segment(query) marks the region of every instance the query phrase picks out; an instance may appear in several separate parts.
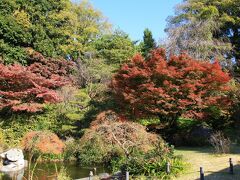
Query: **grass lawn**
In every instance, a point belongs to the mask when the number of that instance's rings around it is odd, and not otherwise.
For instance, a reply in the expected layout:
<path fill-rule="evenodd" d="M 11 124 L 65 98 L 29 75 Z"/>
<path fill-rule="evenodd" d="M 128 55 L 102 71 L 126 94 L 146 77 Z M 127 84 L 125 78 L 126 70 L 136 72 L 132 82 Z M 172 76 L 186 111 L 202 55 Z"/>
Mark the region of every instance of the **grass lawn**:
<path fill-rule="evenodd" d="M 199 169 L 201 166 L 204 168 L 205 176 L 205 180 L 240 180 L 240 147 L 237 147 L 237 146 L 233 148 L 233 152 L 231 154 L 217 155 L 213 154 L 213 149 L 209 147 L 195 148 L 184 147 L 180 148 L 176 148 L 176 154 L 181 155 L 182 155 L 185 161 L 190 162 L 191 166 L 184 175 L 181 176 L 175 179 L 182 180 L 194 180 L 199 179 Z M 229 158 L 232 158 L 234 166 L 234 175 L 230 175 L 229 172 Z"/>

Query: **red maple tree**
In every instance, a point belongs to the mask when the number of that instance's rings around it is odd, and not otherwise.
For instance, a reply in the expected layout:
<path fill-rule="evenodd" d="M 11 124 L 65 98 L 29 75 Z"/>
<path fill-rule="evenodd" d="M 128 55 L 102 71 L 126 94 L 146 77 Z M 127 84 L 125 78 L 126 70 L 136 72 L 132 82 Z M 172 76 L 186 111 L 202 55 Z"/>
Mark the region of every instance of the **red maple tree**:
<path fill-rule="evenodd" d="M 118 72 L 113 78 L 111 86 L 115 95 L 116 100 L 123 109 L 126 112 L 135 116 L 136 117 L 153 116 L 157 116 L 162 119 L 170 120 L 174 123 L 178 117 L 183 115 L 188 117 L 201 119 L 207 116 L 206 107 L 215 106 L 222 109 L 227 108 L 231 100 L 224 95 L 230 88 L 228 83 L 231 79 L 228 73 L 224 72 L 217 61 L 213 63 L 198 61 L 190 57 L 186 54 L 182 54 L 178 56 L 171 56 L 168 60 L 164 49 L 157 49 L 153 51 L 152 50 L 150 58 L 145 60 L 141 55 L 136 55 L 129 64 L 124 64 Z"/>
<path fill-rule="evenodd" d="M 35 52 L 31 58 L 36 61 L 26 67 L 19 64 L 9 65 L 8 66 L 1 64 L 0 65 L 0 110 L 4 108 L 9 108 L 13 111 L 21 111 L 34 112 L 41 111 L 44 103 L 55 103 L 61 100 L 56 91 L 58 88 L 70 83 L 71 83 L 70 75 L 70 71 L 72 64 L 63 60 L 52 60 L 46 59 L 40 54 Z"/>

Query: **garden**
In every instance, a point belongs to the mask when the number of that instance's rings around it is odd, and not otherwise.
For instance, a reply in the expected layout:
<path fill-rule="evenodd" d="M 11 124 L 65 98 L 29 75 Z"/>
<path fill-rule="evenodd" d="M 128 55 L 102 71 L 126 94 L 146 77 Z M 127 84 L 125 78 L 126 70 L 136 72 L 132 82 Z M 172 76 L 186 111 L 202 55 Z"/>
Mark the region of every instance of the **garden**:
<path fill-rule="evenodd" d="M 83 178 L 92 179 L 176 179 L 183 180 L 200 179 L 240 179 L 239 157 L 240 149 L 240 23 L 240 2 L 236 0 L 185 0 L 175 7 L 175 15 L 168 17 L 165 29 L 167 36 L 165 41 L 156 42 L 149 28 L 144 29 L 142 40 L 135 41 L 125 32 L 114 27 L 103 14 L 88 1 L 83 0 L 78 3 L 68 0 L 1 0 L 0 5 L 0 179 L 22 179 L 31 180 L 50 179 L 67 180 Z M 3 153 L 17 149 L 23 152 L 27 165 L 20 173 L 3 173 L 1 169 L 15 161 Z"/>

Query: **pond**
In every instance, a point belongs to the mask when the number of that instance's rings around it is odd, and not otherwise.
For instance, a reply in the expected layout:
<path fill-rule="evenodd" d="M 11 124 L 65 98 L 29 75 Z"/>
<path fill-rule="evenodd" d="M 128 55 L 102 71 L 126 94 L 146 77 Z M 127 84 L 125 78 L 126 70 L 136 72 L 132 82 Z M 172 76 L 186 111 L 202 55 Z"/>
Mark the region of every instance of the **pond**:
<path fill-rule="evenodd" d="M 35 178 L 33 179 L 42 180 L 49 180 L 54 179 L 54 175 L 56 174 L 56 166 L 59 171 L 62 168 L 60 167 L 65 167 L 66 170 L 68 175 L 73 179 L 88 177 L 90 171 L 94 171 L 93 170 L 94 167 L 84 167 L 74 162 L 62 162 L 52 163 L 46 162 L 48 163 L 41 163 L 37 165 L 35 172 Z M 104 166 L 98 166 L 96 167 L 97 171 L 97 175 L 98 174 L 106 172 L 110 172 L 109 171 L 108 169 L 103 167 Z M 7 175 L 3 175 L 5 176 L 0 177 L 1 180 L 13 180 Z M 27 168 L 24 173 L 25 178 L 27 175 Z"/>

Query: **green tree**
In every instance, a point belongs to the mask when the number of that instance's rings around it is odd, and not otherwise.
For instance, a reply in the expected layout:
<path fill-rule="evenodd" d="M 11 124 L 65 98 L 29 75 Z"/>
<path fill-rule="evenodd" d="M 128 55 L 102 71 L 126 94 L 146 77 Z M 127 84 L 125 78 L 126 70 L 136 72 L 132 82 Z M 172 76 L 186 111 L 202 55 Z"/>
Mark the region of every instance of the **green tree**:
<path fill-rule="evenodd" d="M 134 44 L 126 33 L 117 30 L 112 34 L 108 34 L 104 35 L 95 41 L 94 46 L 96 50 L 96 55 L 100 58 L 104 59 L 105 63 L 114 67 L 117 68 L 122 64 L 127 61 L 133 56 L 135 52 L 135 48 Z"/>
<path fill-rule="evenodd" d="M 57 0 L 46 1 L 48 0 L 34 1 L 12 0 L 9 2 L 0 1 L 0 30 L 0 38 L 1 46 L 5 48 L 0 49 L 0 54 L 5 64 L 6 63 L 11 63 L 14 61 L 18 61 L 23 64 L 26 63 L 26 52 L 24 51 L 26 47 L 31 47 L 46 56 L 55 56 L 61 54 L 60 44 L 64 43 L 69 38 L 63 30 L 65 26 L 71 27 L 70 20 L 67 15 L 58 19 L 58 15 L 63 14 L 63 12 L 70 11 L 71 9 L 71 5 L 70 1 L 66 0 L 62 0 L 56 1 Z M 22 49 L 19 51 L 17 50 Z"/>
<path fill-rule="evenodd" d="M 74 31 L 68 33 L 71 34 L 72 38 L 68 39 L 68 43 L 61 46 L 66 55 L 67 54 L 68 54 L 75 60 L 81 57 L 82 58 L 85 53 L 90 51 L 94 51 L 94 47 L 92 45 L 95 40 L 99 37 L 100 37 L 104 34 L 111 32 L 111 25 L 107 20 L 102 14 L 101 12 L 95 9 L 94 8 L 87 0 L 85 0 L 80 3 L 81 4 L 73 5 L 72 10 L 73 8 L 73 12 L 69 12 L 75 15 L 73 25 Z"/>
<path fill-rule="evenodd" d="M 87 51 L 87 48 L 92 41 L 98 36 L 109 29 L 110 26 L 100 12 L 94 9 L 88 2 L 84 1 L 78 5 L 74 4 L 69 0 L 34 0 L 30 1 L 18 0 L 4 0 L 0 2 L 0 60 L 6 64 L 11 64 L 16 61 L 20 62 L 22 64 L 27 64 L 28 53 L 24 50 L 29 47 L 41 53 L 45 56 L 52 57 L 62 56 L 63 57 L 69 56 L 73 59 L 77 59 L 83 52 Z"/>
<path fill-rule="evenodd" d="M 147 27 L 144 31 L 143 42 L 141 50 L 144 57 L 147 57 L 150 51 L 156 48 L 156 43 L 152 36 L 152 33 Z"/>

